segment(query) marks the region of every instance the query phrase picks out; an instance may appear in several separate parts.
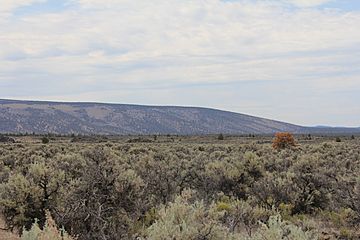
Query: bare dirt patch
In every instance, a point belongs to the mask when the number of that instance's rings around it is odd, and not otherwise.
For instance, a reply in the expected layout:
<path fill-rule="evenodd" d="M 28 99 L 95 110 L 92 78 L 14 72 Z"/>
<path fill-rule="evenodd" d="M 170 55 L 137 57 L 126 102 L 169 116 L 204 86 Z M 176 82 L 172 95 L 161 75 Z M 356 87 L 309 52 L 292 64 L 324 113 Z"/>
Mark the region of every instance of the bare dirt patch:
<path fill-rule="evenodd" d="M 0 218 L 0 239 L 3 240 L 20 240 L 19 236 L 11 232 L 5 230 L 6 228 L 6 226 L 2 218 Z"/>

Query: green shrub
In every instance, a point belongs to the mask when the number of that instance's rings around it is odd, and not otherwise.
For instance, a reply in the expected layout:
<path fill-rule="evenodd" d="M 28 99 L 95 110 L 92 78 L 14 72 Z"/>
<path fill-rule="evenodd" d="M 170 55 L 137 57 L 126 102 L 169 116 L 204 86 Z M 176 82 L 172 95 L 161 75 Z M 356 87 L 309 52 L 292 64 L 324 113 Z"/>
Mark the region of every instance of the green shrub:
<path fill-rule="evenodd" d="M 273 240 L 280 240 L 284 239 L 295 240 L 315 240 L 319 238 L 317 233 L 313 231 L 304 231 L 300 228 L 290 223 L 285 222 L 281 219 L 280 215 L 271 216 L 267 224 L 262 224 L 262 227 L 255 233 L 253 237 L 247 239 L 251 240 L 262 240 L 266 239 Z"/>
<path fill-rule="evenodd" d="M 224 135 L 222 133 L 218 135 L 218 140 L 224 140 Z"/>
<path fill-rule="evenodd" d="M 194 193 L 190 191 L 184 191 L 181 196 L 177 197 L 174 202 L 160 209 L 159 214 L 159 218 L 153 225 L 148 228 L 147 233 L 149 239 L 163 240 L 174 239 L 180 240 L 197 239 L 219 240 L 230 239 L 234 237 L 225 226 L 222 225 L 219 220 L 222 214 L 211 209 L 207 209 L 203 202 L 196 201 L 192 202 L 193 195 Z"/>
<path fill-rule="evenodd" d="M 37 222 L 34 223 L 30 230 L 24 230 L 22 236 L 21 235 L 21 240 L 73 240 L 75 239 L 68 235 L 64 229 L 58 229 L 55 222 L 51 217 L 51 216 L 48 212 L 47 214 L 46 221 L 44 226 L 43 229 L 40 228 Z"/>
<path fill-rule="evenodd" d="M 41 137 L 43 138 L 41 140 L 43 144 L 48 144 L 50 142 L 49 138 L 45 137 Z"/>

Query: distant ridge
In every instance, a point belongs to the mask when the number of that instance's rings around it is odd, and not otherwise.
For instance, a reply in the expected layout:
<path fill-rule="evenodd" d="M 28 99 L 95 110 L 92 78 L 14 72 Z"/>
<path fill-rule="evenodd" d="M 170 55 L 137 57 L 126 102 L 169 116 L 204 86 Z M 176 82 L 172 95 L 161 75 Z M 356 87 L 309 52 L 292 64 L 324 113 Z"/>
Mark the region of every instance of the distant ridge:
<path fill-rule="evenodd" d="M 219 133 L 230 134 L 270 134 L 281 131 L 297 133 L 360 133 L 360 128 L 339 128 L 317 127 L 305 127 L 296 125 L 238 113 L 207 108 L 193 107 L 169 106 L 150 106 L 123 104 L 87 102 L 65 102 L 12 100 L 0 99 L 0 132 L 5 133 L 48 133 L 69 134 L 73 133 L 88 134 L 169 134 L 181 134 L 185 135 L 206 134 L 215 134 Z"/>

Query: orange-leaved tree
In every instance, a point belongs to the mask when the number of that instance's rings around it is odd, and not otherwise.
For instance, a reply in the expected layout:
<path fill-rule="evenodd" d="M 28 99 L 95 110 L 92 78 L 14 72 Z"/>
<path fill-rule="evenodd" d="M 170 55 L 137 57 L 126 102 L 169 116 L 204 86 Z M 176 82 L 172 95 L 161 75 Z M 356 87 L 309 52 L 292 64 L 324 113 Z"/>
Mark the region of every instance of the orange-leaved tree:
<path fill-rule="evenodd" d="M 275 134 L 275 138 L 273 141 L 273 148 L 276 149 L 284 149 L 289 148 L 297 146 L 296 145 L 294 137 L 291 133 L 285 132 L 280 132 Z"/>

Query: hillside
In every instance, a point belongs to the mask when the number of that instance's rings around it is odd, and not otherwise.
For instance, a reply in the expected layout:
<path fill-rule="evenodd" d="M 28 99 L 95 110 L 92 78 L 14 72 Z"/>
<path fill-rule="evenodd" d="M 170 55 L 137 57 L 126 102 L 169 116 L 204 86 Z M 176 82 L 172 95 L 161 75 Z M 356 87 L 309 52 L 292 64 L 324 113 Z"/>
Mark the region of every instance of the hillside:
<path fill-rule="evenodd" d="M 309 128 L 272 120 L 231 112 L 205 108 L 189 107 L 157 106 L 148 106 L 117 104 L 89 103 L 69 103 L 30 101 L 7 100 L 0 100 L 0 132 L 5 133 L 49 133 L 47 132 L 65 134 L 75 133 L 88 134 L 214 134 L 218 133 L 233 134 L 245 134 L 249 133 L 260 134 L 268 134 L 280 131 L 287 131 L 297 133 L 310 133 L 317 132 L 321 133 L 334 132 L 360 131 L 360 129 L 316 128 Z"/>

